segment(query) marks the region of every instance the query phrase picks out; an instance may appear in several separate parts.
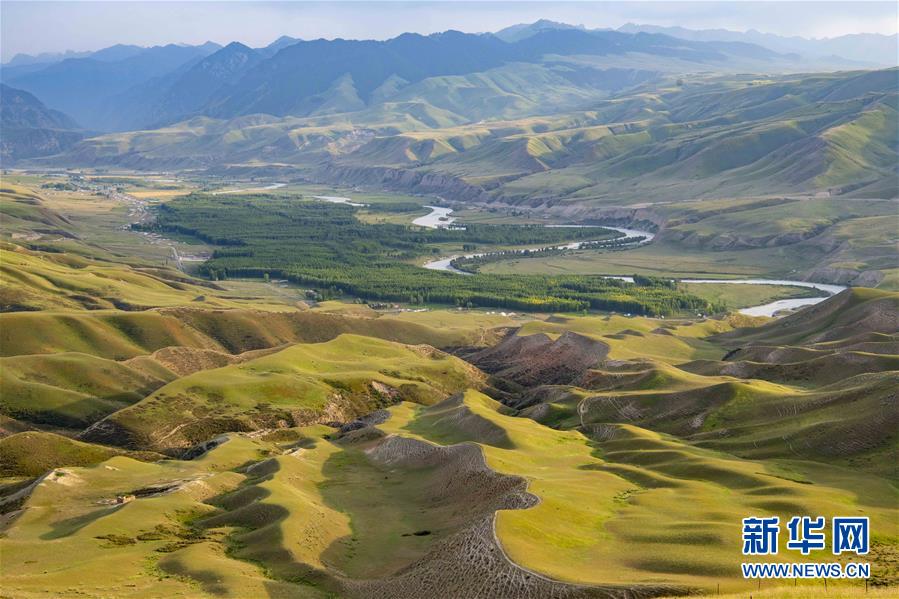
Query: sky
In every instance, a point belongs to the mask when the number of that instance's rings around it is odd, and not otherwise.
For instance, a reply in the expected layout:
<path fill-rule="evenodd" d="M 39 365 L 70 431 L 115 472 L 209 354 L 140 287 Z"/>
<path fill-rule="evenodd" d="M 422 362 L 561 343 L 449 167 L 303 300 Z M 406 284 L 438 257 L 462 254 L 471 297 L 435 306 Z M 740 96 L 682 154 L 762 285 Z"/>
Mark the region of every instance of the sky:
<path fill-rule="evenodd" d="M 328 38 L 385 39 L 410 31 L 424 34 L 453 29 L 469 32 L 494 31 L 510 25 L 544 18 L 589 27 L 618 27 L 628 22 L 668 26 L 677 25 L 693 29 L 722 28 L 743 31 L 750 29 L 779 34 L 809 37 L 829 37 L 860 32 L 896 34 L 899 15 L 896 2 L 768 2 L 746 1 L 647 2 L 635 1 L 601 2 L 578 1 L 572 2 L 471 1 L 435 2 L 346 1 L 316 2 L 219 1 L 90 2 L 82 1 L 59 2 L 3 0 L 0 4 L 0 57 L 5 63 L 17 53 L 28 53 L 95 50 L 119 43 L 143 45 L 239 41 L 253 47 L 264 46 L 282 35 L 305 39 Z"/>

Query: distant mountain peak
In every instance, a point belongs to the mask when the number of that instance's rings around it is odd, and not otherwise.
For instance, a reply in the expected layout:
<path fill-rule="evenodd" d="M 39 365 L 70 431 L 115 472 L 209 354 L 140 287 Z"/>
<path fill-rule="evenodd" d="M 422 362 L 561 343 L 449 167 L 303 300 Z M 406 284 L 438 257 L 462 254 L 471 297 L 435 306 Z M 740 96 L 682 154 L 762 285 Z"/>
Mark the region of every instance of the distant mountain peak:
<path fill-rule="evenodd" d="M 540 19 L 534 22 L 531 26 L 534 27 L 547 28 L 568 29 L 570 28 L 582 29 L 586 28 L 582 25 L 573 25 L 561 22 L 551 20 L 547 19 Z"/>
<path fill-rule="evenodd" d="M 252 52 L 256 51 L 244 44 L 238 41 L 232 41 L 225 46 L 221 48 L 218 52 L 222 52 L 227 51 L 231 52 L 236 51 Z"/>
<path fill-rule="evenodd" d="M 583 25 L 572 25 L 541 18 L 533 23 L 524 23 L 511 26 L 498 31 L 494 35 L 508 42 L 517 42 L 547 30 L 587 30 Z"/>
<path fill-rule="evenodd" d="M 270 57 L 285 48 L 300 42 L 302 40 L 285 35 L 282 35 L 268 45 L 262 48 L 258 48 L 256 51 L 266 57 Z"/>

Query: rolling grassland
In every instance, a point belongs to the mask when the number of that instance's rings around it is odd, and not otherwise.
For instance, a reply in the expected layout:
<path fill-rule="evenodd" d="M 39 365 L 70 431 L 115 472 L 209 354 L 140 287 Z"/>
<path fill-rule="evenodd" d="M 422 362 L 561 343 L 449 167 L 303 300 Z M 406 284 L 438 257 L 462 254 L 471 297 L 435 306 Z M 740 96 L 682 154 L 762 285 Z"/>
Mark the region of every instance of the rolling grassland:
<path fill-rule="evenodd" d="M 865 515 L 871 517 L 871 597 L 891 597 L 899 586 L 896 384 L 899 379 L 899 299 L 894 291 L 856 287 L 776 321 L 723 312 L 706 316 L 649 317 L 607 313 L 515 313 L 414 304 L 375 306 L 339 298 L 315 300 L 276 281 L 210 281 L 165 265 L 165 253 L 134 232 L 85 225 L 89 210 L 127 221 L 127 208 L 113 200 L 18 187 L 0 197 L 11 228 L 3 236 L 0 329 L 0 552 L 4 592 L 14 597 L 147 596 L 394 597 L 398 596 L 665 597 L 696 593 L 819 597 L 821 581 L 802 581 L 787 590 L 740 577 L 740 520 L 749 515 Z M 862 596 L 861 581 L 829 581 L 828 596 Z M 819 560 L 785 550 L 775 560 Z M 783 290 L 764 289 L 756 301 Z"/>

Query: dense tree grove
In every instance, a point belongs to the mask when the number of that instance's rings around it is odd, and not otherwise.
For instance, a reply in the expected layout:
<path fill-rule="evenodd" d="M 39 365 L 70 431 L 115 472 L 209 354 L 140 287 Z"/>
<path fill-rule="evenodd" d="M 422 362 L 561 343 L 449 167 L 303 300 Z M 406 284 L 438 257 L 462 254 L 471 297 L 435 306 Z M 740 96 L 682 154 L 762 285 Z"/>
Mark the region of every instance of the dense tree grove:
<path fill-rule="evenodd" d="M 155 223 L 144 228 L 190 236 L 216 246 L 213 256 L 200 270 L 211 278 L 275 276 L 306 285 L 332 296 L 343 293 L 374 300 L 504 308 L 525 311 L 576 311 L 593 309 L 645 314 L 667 314 L 689 310 L 707 311 L 712 308 L 706 301 L 680 292 L 667 281 L 645 279 L 636 284 L 596 276 L 480 275 L 465 276 L 423 269 L 408 262 L 414 258 L 439 252 L 438 244 L 505 246 L 560 243 L 580 239 L 614 239 L 617 233 L 600 227 L 569 228 L 505 225 L 467 225 L 466 229 L 425 229 L 405 225 L 360 223 L 355 217 L 355 207 L 264 195 L 247 195 L 224 198 L 195 194 L 161 205 Z"/>
<path fill-rule="evenodd" d="M 455 258 L 451 263 L 454 268 L 473 274 L 478 272 L 481 267 L 492 262 L 507 260 L 511 258 L 534 258 L 564 255 L 575 250 L 562 246 L 551 246 L 537 249 L 516 249 L 487 252 L 472 256 Z M 609 250 L 626 248 L 637 242 L 642 241 L 646 237 L 640 237 L 625 239 L 623 234 L 619 234 L 621 238 L 615 238 L 603 240 L 582 242 L 578 249 L 605 249 Z M 639 284 L 644 285 L 651 283 L 646 283 L 649 279 L 644 277 L 641 281 L 634 280 Z M 468 250 L 464 246 L 462 250 Z M 657 282 L 662 280 L 656 278 Z"/>

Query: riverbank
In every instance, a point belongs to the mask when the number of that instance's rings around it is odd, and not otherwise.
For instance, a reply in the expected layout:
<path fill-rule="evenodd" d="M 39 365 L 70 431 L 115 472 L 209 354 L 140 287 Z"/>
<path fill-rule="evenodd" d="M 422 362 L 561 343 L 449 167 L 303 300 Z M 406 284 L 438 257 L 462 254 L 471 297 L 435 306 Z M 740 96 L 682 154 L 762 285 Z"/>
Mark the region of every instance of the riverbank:
<path fill-rule="evenodd" d="M 685 278 L 678 281 L 693 285 L 761 285 L 779 287 L 793 287 L 818 290 L 822 295 L 807 297 L 780 299 L 742 308 L 739 313 L 750 316 L 772 316 L 815 304 L 847 288 L 845 286 L 781 279 L 748 278 L 740 279 L 693 279 Z M 446 256 L 424 263 L 423 268 L 463 275 L 471 274 L 453 266 L 453 261 L 460 258 L 474 258 L 484 256 L 484 252 Z M 635 240 L 632 247 L 637 247 L 649 244 L 655 239 L 655 233 L 645 230 L 610 226 L 606 228 L 625 234 L 619 241 Z M 432 213 L 413 222 L 422 226 L 437 227 L 448 218 L 453 209 L 447 208 L 431 207 Z M 568 249 L 575 250 L 590 246 L 591 241 L 580 241 L 568 244 L 530 248 L 531 250 Z M 584 272 L 632 282 L 633 278 L 629 276 Z M 578 227 L 583 225 L 561 225 L 553 224 L 546 227 Z M 508 251 L 510 259 L 521 251 Z M 626 246 L 617 248 L 620 251 L 628 251 Z"/>

